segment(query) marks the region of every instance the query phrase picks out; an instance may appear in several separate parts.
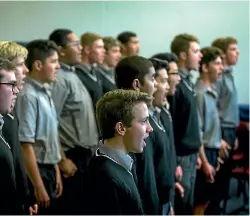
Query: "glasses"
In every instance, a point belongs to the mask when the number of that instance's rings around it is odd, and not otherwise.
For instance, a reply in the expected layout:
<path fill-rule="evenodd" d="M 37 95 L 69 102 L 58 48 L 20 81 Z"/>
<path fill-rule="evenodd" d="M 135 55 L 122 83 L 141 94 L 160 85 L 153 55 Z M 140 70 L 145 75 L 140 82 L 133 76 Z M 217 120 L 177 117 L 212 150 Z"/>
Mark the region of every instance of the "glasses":
<path fill-rule="evenodd" d="M 17 82 L 13 82 L 9 83 L 5 82 L 0 82 L 0 84 L 8 85 L 12 86 L 12 91 L 14 94 L 14 91 L 17 86 Z"/>
<path fill-rule="evenodd" d="M 68 46 L 80 46 L 80 41 L 74 41 L 76 42 L 71 42 L 65 45 Z"/>
<path fill-rule="evenodd" d="M 180 73 L 178 72 L 171 72 L 167 74 L 170 75 L 176 75 L 180 76 Z"/>

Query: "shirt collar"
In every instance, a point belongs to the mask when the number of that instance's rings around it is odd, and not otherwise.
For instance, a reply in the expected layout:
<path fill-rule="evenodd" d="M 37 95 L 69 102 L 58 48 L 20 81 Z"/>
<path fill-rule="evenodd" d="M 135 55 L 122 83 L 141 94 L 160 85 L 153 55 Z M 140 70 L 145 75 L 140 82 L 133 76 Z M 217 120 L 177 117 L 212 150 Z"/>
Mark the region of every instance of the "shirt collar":
<path fill-rule="evenodd" d="M 231 67 L 225 67 L 223 70 L 224 73 L 232 73 L 233 68 Z"/>
<path fill-rule="evenodd" d="M 61 62 L 60 61 L 60 65 L 62 69 L 67 70 L 74 72 L 75 72 L 75 66 L 71 66 L 65 63 Z"/>
<path fill-rule="evenodd" d="M 112 148 L 102 143 L 104 142 L 100 141 L 99 151 L 100 153 L 105 155 L 109 157 L 117 163 L 122 166 L 128 171 L 130 172 L 132 167 L 133 161 L 133 160 L 129 155 L 122 152 L 114 148 Z"/>
<path fill-rule="evenodd" d="M 0 134 L 2 134 L 2 128 L 4 124 L 3 116 L 0 114 Z"/>
<path fill-rule="evenodd" d="M 188 79 L 189 75 L 189 73 L 187 69 L 179 69 L 180 76 L 183 78 L 184 78 Z"/>
<path fill-rule="evenodd" d="M 197 82 L 198 87 L 211 94 L 216 98 L 218 97 L 217 93 L 215 89 L 215 85 L 212 84 L 211 86 L 204 85 L 199 78 Z"/>
<path fill-rule="evenodd" d="M 35 88 L 40 89 L 44 89 L 45 88 L 44 83 L 38 82 L 40 81 L 35 80 L 28 76 L 25 78 L 25 82 L 30 84 L 34 86 Z"/>

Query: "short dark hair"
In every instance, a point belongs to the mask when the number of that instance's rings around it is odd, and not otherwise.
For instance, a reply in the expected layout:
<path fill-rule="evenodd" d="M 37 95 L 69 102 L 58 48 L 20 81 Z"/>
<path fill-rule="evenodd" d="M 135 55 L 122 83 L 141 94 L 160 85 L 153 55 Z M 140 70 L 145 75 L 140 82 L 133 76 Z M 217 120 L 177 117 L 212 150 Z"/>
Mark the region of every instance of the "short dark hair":
<path fill-rule="evenodd" d="M 155 76 L 158 76 L 159 72 L 159 70 L 164 69 L 168 70 L 167 71 L 169 70 L 169 66 L 167 61 L 166 60 L 162 60 L 157 58 L 150 58 L 148 59 L 152 62 L 154 69 L 155 67 Z"/>
<path fill-rule="evenodd" d="M 117 65 L 115 69 L 115 81 L 118 88 L 125 89 L 130 89 L 132 88 L 132 84 L 134 79 L 138 79 L 141 83 L 143 86 L 144 82 L 144 77 L 149 73 L 149 69 L 154 66 L 152 64 L 148 59 L 141 56 L 128 56 L 121 60 Z"/>
<path fill-rule="evenodd" d="M 44 63 L 46 59 L 54 54 L 54 52 L 57 52 L 58 54 L 58 48 L 54 41 L 48 40 L 44 40 L 40 39 L 42 40 L 35 40 L 28 43 L 27 47 L 28 53 L 26 61 L 25 60 L 26 65 L 30 71 L 32 71 L 32 67 L 34 62 L 37 60 L 39 60 L 43 63 Z"/>
<path fill-rule="evenodd" d="M 108 139 L 114 137 L 115 133 L 115 125 L 119 122 L 121 122 L 128 127 L 131 127 L 131 122 L 134 118 L 133 111 L 135 105 L 141 102 L 145 102 L 149 106 L 150 106 L 152 99 L 147 93 L 138 92 L 133 90 L 125 90 L 120 89 L 116 90 L 113 90 L 107 93 L 102 97 L 98 100 L 96 107 L 96 117 L 98 125 L 102 139 Z"/>
<path fill-rule="evenodd" d="M 74 32 L 69 29 L 57 29 L 55 30 L 50 34 L 49 39 L 50 40 L 54 41 L 57 45 L 58 46 L 62 46 L 62 47 L 66 46 L 69 41 L 68 36 L 70 34 Z"/>
<path fill-rule="evenodd" d="M 202 72 L 202 65 L 204 64 L 208 65 L 211 62 L 215 60 L 216 60 L 217 57 L 222 57 L 222 52 L 219 48 L 215 47 L 205 47 L 201 49 L 201 52 L 203 56 L 201 59 L 200 64 L 200 70 L 198 71 Z"/>
<path fill-rule="evenodd" d="M 121 33 L 117 36 L 117 40 L 121 41 L 120 42 L 120 43 L 125 44 L 126 44 L 130 41 L 131 37 L 137 37 L 137 34 L 133 32 L 129 31 L 126 31 Z"/>
<path fill-rule="evenodd" d="M 178 56 L 178 58 L 181 52 L 185 52 L 187 53 L 190 47 L 190 43 L 192 42 L 196 42 L 199 43 L 199 41 L 197 37 L 193 35 L 185 33 L 184 34 L 180 34 L 176 36 L 175 37 L 171 43 L 171 52 Z"/>
<path fill-rule="evenodd" d="M 174 53 L 170 53 L 166 52 L 164 53 L 158 53 L 152 56 L 151 58 L 155 58 L 167 61 L 169 63 L 173 62 L 177 63 L 178 62 L 178 58 Z"/>
<path fill-rule="evenodd" d="M 226 53 L 229 45 L 232 44 L 238 44 L 238 42 L 236 38 L 232 37 L 225 37 L 223 38 L 218 38 L 213 41 L 212 44 L 213 47 L 216 47 L 220 49 L 225 53 Z"/>

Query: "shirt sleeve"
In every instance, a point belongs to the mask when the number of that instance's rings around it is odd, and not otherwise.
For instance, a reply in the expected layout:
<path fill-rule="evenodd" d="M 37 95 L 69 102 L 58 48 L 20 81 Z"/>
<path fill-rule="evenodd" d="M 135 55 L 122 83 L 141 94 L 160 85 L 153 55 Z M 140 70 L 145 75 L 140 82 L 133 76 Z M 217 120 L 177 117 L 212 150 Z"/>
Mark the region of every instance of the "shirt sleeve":
<path fill-rule="evenodd" d="M 17 116 L 19 120 L 19 138 L 20 142 L 36 143 L 35 142 L 36 129 L 37 115 L 37 103 L 38 103 L 35 97 L 31 95 L 25 94 L 26 95 L 22 94 L 23 95 L 18 95 L 17 100 L 16 106 L 16 110 Z"/>
<path fill-rule="evenodd" d="M 199 127 L 200 137 L 201 140 L 203 140 L 204 129 L 205 119 L 205 104 L 204 95 L 202 94 L 197 93 L 196 97 L 197 111 Z"/>
<path fill-rule="evenodd" d="M 58 118 L 60 117 L 63 110 L 64 105 L 68 97 L 70 91 L 68 87 L 67 89 L 67 86 L 63 84 L 65 80 L 61 77 L 57 81 L 52 84 L 51 92 L 52 94 L 52 98 L 54 103 Z"/>

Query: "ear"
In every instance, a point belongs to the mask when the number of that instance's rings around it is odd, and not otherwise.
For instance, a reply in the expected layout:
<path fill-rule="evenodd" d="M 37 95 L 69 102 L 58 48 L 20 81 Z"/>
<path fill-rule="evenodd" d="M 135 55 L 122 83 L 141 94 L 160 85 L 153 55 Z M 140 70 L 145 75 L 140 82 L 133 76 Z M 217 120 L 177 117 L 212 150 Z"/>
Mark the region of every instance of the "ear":
<path fill-rule="evenodd" d="M 135 91 L 140 92 L 140 89 L 141 85 L 139 80 L 138 79 L 134 79 L 132 83 L 132 87 Z"/>
<path fill-rule="evenodd" d="M 65 56 L 66 55 L 65 52 L 65 48 L 61 47 L 63 46 L 58 46 L 59 52 L 60 57 L 61 56 Z"/>
<path fill-rule="evenodd" d="M 126 132 L 126 129 L 123 123 L 121 122 L 117 122 L 115 126 L 115 133 L 119 135 L 120 136 L 124 136 Z"/>
<path fill-rule="evenodd" d="M 224 53 L 223 52 L 221 56 L 222 60 L 225 60 L 226 58 L 226 54 Z"/>
<path fill-rule="evenodd" d="M 122 50 L 119 50 L 123 53 L 126 52 L 126 45 L 122 44 L 120 44 L 120 49 Z"/>
<path fill-rule="evenodd" d="M 88 55 L 90 52 L 90 46 L 86 46 L 83 48 L 83 52 Z"/>
<path fill-rule="evenodd" d="M 184 52 L 180 52 L 179 57 L 180 59 L 186 61 L 187 59 L 187 53 L 183 51 Z"/>
<path fill-rule="evenodd" d="M 207 73 L 208 73 L 208 65 L 206 64 L 202 64 L 202 72 Z"/>
<path fill-rule="evenodd" d="M 43 65 L 41 61 L 39 60 L 35 60 L 33 64 L 33 67 L 35 71 L 40 71 L 42 69 Z"/>

